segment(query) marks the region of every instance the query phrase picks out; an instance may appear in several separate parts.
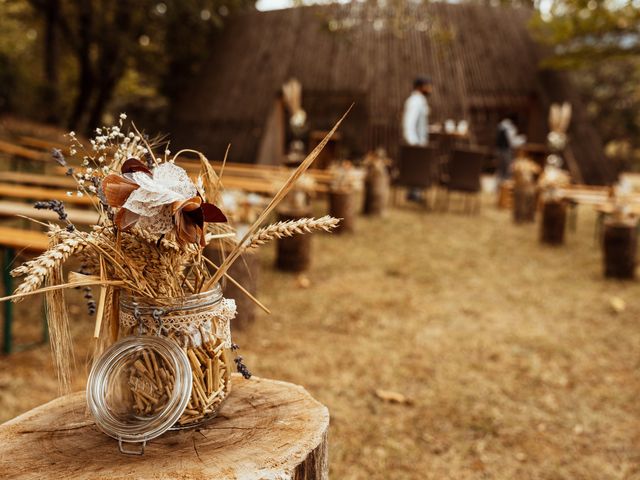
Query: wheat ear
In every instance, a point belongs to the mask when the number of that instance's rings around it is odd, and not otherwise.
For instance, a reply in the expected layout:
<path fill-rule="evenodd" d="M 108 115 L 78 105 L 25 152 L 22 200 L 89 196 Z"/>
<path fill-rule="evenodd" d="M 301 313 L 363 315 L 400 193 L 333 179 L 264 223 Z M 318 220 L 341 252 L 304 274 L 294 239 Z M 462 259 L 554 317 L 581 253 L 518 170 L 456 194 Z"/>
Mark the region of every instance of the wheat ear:
<path fill-rule="evenodd" d="M 320 218 L 303 218 L 295 220 L 285 221 L 278 222 L 261 228 L 252 235 L 247 241 L 246 245 L 243 250 L 253 249 L 263 245 L 267 242 L 285 237 L 290 237 L 297 234 L 311 233 L 314 230 L 323 230 L 328 232 L 337 227 L 340 219 L 329 216 L 325 216 Z"/>
<path fill-rule="evenodd" d="M 64 240 L 34 259 L 18 267 L 10 272 L 13 277 L 27 275 L 15 291 L 16 294 L 29 293 L 39 288 L 47 277 L 57 268 L 66 262 L 69 257 L 83 250 L 88 244 L 84 234 L 78 233 Z"/>

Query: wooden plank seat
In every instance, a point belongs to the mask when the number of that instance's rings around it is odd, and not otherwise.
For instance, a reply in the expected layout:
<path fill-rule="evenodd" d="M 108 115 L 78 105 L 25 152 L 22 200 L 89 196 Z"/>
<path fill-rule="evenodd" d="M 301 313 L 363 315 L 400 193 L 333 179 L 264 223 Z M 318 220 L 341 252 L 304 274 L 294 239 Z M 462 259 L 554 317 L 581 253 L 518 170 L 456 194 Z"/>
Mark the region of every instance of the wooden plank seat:
<path fill-rule="evenodd" d="M 35 186 L 44 187 L 63 188 L 67 190 L 75 190 L 77 185 L 75 180 L 72 178 L 63 174 L 44 174 L 10 171 L 0 172 L 0 183 L 6 183 L 19 184 L 27 186 Z"/>
<path fill-rule="evenodd" d="M 40 162 L 51 162 L 51 155 L 37 150 L 35 150 L 18 145 L 2 139 L 0 139 L 0 153 L 6 154 L 13 157 Z"/>
<path fill-rule="evenodd" d="M 58 200 L 62 201 L 66 204 L 70 204 L 82 206 L 86 206 L 93 205 L 93 199 L 86 195 L 80 197 L 76 195 L 67 195 L 67 190 L 51 188 L 47 188 L 32 186 L 28 186 L 3 183 L 0 176 L 0 198 L 17 198 L 35 201 L 42 200 Z"/>
<path fill-rule="evenodd" d="M 0 217 L 14 217 L 19 215 L 46 222 L 58 220 L 58 216 L 55 212 L 48 210 L 35 209 L 33 206 L 26 203 L 4 200 L 0 200 Z M 84 209 L 66 208 L 65 210 L 71 222 L 80 225 L 93 225 L 97 223 L 99 218 L 98 212 L 94 210 Z"/>

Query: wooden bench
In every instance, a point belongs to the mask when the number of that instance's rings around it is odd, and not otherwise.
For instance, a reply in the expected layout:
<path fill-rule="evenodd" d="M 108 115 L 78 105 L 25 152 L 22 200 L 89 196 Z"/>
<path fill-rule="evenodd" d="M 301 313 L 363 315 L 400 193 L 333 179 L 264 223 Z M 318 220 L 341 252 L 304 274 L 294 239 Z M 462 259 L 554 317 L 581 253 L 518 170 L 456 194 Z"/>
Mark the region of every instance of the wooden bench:
<path fill-rule="evenodd" d="M 4 296 L 12 295 L 14 281 L 10 274 L 13 262 L 16 256 L 16 251 L 24 251 L 36 254 L 43 252 L 48 248 L 49 242 L 48 236 L 44 233 L 40 231 L 32 231 L 15 228 L 0 226 L 0 246 L 3 250 L 2 255 L 2 268 L 3 276 Z M 6 300 L 3 304 L 4 317 L 2 349 L 2 353 L 9 354 L 14 350 L 15 346 L 13 342 L 13 303 Z M 46 321 L 43 324 L 43 342 L 48 338 L 47 334 Z"/>
<path fill-rule="evenodd" d="M 2 183 L 2 179 L 0 175 L 0 198 L 17 198 L 34 201 L 47 200 L 58 200 L 68 204 L 83 206 L 87 206 L 92 205 L 95 200 L 86 195 L 80 197 L 76 195 L 67 195 L 67 190 L 52 188 L 48 188 Z"/>
<path fill-rule="evenodd" d="M 33 206 L 26 203 L 0 200 L 0 217 L 9 217 L 22 216 L 45 222 L 54 222 L 58 221 L 58 215 L 54 212 L 50 210 L 36 209 Z M 66 208 L 65 210 L 71 223 L 79 225 L 93 225 L 97 223 L 99 219 L 99 215 L 97 211 L 88 209 L 84 210 L 71 208 Z"/>

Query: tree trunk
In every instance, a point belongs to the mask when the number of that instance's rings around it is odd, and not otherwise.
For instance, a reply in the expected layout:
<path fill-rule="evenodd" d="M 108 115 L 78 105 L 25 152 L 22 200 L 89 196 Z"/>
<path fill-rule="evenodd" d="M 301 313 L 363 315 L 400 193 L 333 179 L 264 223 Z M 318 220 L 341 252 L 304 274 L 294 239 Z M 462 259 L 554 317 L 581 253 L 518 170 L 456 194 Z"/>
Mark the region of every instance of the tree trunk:
<path fill-rule="evenodd" d="M 544 203 L 542 212 L 541 233 L 540 239 L 542 243 L 553 245 L 560 245 L 564 243 L 565 228 L 566 220 L 566 204 L 562 201 L 551 200 Z"/>
<path fill-rule="evenodd" d="M 629 279 L 634 278 L 635 274 L 637 245 L 637 221 L 623 221 L 609 220 L 604 224 L 603 244 L 604 264 L 605 276 L 614 278 Z"/>
<path fill-rule="evenodd" d="M 57 36 L 58 28 L 58 18 L 60 9 L 59 0 L 47 0 L 46 4 L 45 21 L 44 50 L 44 66 L 43 64 L 45 82 L 43 93 L 44 106 L 46 114 L 45 119 L 48 122 L 56 123 L 60 120 L 58 110 L 59 106 L 58 95 L 58 74 L 59 48 Z"/>
<path fill-rule="evenodd" d="M 91 31 L 92 27 L 92 11 L 91 0 L 81 0 L 79 8 L 79 41 L 76 52 L 79 69 L 78 84 L 78 92 L 68 126 L 70 130 L 77 130 L 83 117 L 87 109 L 92 95 L 94 78 L 90 56 L 92 37 Z"/>
<path fill-rule="evenodd" d="M 354 230 L 356 212 L 355 205 L 355 192 L 351 190 L 349 191 L 332 191 L 329 193 L 330 215 L 341 220 L 334 232 L 337 233 L 344 233 L 353 232 Z"/>
<path fill-rule="evenodd" d="M 233 380 L 234 389 L 223 405 L 218 416 L 205 426 L 197 430 L 170 431 L 148 443 L 143 456 L 130 456 L 119 453 L 117 441 L 100 432 L 87 414 L 85 395 L 81 392 L 59 398 L 26 413 L 0 426 L 0 471 L 5 479 L 79 479 L 96 478 L 230 479 L 256 479 L 328 480 L 328 441 L 329 413 L 325 407 L 311 397 L 304 388 L 289 383 L 257 378 L 246 380 L 235 374 Z"/>
<path fill-rule="evenodd" d="M 311 243 L 312 235 L 308 234 L 300 234 L 292 237 L 282 238 L 277 240 L 277 250 L 276 265 L 277 269 L 284 271 L 301 273 L 309 269 L 311 261 Z M 278 215 L 278 221 L 298 220 L 305 217 L 311 217 L 311 210 L 296 212 L 280 212 Z"/>

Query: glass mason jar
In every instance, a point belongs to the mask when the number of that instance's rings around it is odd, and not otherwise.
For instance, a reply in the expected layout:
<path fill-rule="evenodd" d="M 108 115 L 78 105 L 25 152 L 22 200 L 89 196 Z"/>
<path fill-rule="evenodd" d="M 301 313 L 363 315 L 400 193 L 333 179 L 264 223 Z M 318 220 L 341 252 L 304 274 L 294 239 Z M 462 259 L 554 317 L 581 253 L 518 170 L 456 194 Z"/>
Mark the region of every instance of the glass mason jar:
<path fill-rule="evenodd" d="M 177 343 L 161 336 L 129 336 L 111 345 L 96 361 L 92 367 L 87 384 L 87 403 L 98 427 L 106 434 L 118 440 L 120 451 L 126 454 L 143 454 L 147 442 L 172 428 L 182 416 L 191 397 L 193 376 L 189 359 Z"/>
<path fill-rule="evenodd" d="M 122 294 L 120 299 L 119 332 L 120 338 L 135 335 L 150 336 L 154 335 L 171 339 L 184 351 L 191 367 L 192 377 L 191 395 L 184 410 L 173 428 L 191 428 L 202 424 L 215 417 L 223 401 L 229 394 L 231 387 L 231 374 L 233 363 L 231 349 L 230 321 L 235 315 L 235 301 L 223 298 L 220 285 L 216 285 L 212 290 L 179 298 L 159 298 L 153 299 Z M 156 374 L 157 366 L 143 358 L 144 367 L 153 371 L 148 374 L 153 378 Z"/>

